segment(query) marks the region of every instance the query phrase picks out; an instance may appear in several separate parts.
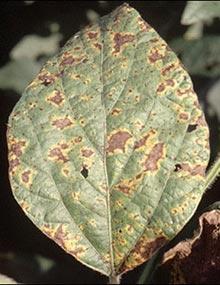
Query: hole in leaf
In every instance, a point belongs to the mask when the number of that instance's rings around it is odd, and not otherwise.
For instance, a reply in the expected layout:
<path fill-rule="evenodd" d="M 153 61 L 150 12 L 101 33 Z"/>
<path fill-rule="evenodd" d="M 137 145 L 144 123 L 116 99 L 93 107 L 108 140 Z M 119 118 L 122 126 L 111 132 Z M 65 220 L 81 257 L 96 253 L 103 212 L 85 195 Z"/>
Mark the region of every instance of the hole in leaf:
<path fill-rule="evenodd" d="M 88 168 L 87 170 L 84 166 L 83 169 L 82 168 L 81 173 L 84 177 L 85 178 L 89 177 L 88 176 Z"/>
<path fill-rule="evenodd" d="M 196 129 L 198 125 L 196 124 L 192 124 L 194 125 L 189 125 L 187 131 L 187 132 L 191 132 L 195 130 Z"/>
<path fill-rule="evenodd" d="M 182 169 L 181 165 L 180 164 L 176 164 L 175 167 L 174 171 L 176 172 Z"/>

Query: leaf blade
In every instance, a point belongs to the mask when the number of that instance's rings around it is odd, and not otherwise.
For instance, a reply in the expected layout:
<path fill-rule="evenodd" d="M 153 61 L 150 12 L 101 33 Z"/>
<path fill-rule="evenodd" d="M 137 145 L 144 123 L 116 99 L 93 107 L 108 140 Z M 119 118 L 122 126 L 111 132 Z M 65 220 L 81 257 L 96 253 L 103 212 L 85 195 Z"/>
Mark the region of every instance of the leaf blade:
<path fill-rule="evenodd" d="M 195 202 L 190 193 L 195 188 L 200 189 L 204 182 L 203 176 L 209 157 L 208 130 L 190 79 L 175 55 L 153 29 L 141 18 L 136 10 L 125 4 L 73 37 L 63 48 L 61 52 L 47 63 L 28 87 L 10 116 L 8 134 L 10 173 L 10 179 L 15 197 L 26 213 L 37 226 L 64 249 L 86 265 L 107 275 L 121 274 L 148 260 L 155 251 L 174 236 L 191 216 L 202 194 L 201 191 L 194 194 Z M 183 203 L 189 203 L 182 210 L 175 212 L 173 208 L 181 208 Z M 175 184 L 181 185 L 180 190 L 176 195 Z M 167 220 L 172 230 L 167 231 Z M 194 126 L 193 130 L 187 131 L 189 126 Z M 177 226 L 171 220 L 177 219 Z M 197 140 L 197 149 L 193 147 Z M 183 185 L 187 180 L 188 186 Z"/>

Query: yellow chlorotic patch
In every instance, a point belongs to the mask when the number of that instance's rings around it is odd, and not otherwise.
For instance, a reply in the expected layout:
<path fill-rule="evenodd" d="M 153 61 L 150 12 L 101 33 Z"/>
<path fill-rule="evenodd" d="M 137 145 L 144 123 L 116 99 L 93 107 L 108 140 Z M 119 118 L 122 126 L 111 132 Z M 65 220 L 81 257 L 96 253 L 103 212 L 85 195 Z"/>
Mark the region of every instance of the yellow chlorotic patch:
<path fill-rule="evenodd" d="M 89 224 L 94 227 L 97 227 L 97 224 L 95 220 L 93 219 L 92 219 L 88 221 Z"/>
<path fill-rule="evenodd" d="M 72 191 L 71 196 L 75 202 L 81 201 L 80 200 L 80 192 L 73 192 Z"/>
<path fill-rule="evenodd" d="M 30 205 L 24 200 L 20 200 L 20 205 L 22 209 L 26 212 L 30 209 Z"/>

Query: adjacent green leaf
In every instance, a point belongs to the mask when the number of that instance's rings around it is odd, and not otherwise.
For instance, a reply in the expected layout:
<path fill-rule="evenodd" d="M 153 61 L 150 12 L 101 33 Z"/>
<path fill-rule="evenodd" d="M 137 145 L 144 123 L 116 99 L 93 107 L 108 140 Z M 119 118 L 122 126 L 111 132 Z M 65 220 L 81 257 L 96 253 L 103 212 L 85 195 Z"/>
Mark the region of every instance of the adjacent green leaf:
<path fill-rule="evenodd" d="M 188 41 L 180 38 L 173 40 L 170 44 L 173 49 L 180 55 L 183 63 L 186 67 L 190 74 L 194 75 L 201 75 L 205 76 L 212 77 L 220 75 L 220 52 L 219 54 L 220 46 L 220 36 L 216 36 L 205 36 L 198 40 L 192 40 Z"/>
<path fill-rule="evenodd" d="M 123 5 L 109 15 L 99 19 L 97 23 L 87 27 L 70 39 L 57 56 L 48 61 L 38 75 L 27 88 L 10 116 L 7 138 L 9 151 L 10 179 L 15 198 L 29 217 L 42 231 L 56 242 L 66 251 L 88 266 L 106 275 L 118 275 L 132 269 L 150 258 L 157 250 L 178 233 L 193 214 L 203 193 L 204 176 L 209 157 L 208 128 L 194 92 L 190 78 L 175 55 L 155 31 L 140 16 L 137 11 L 127 5 Z"/>
<path fill-rule="evenodd" d="M 13 279 L 1 274 L 0 275 L 0 284 L 17 284 Z"/>
<path fill-rule="evenodd" d="M 220 2 L 218 1 L 187 1 L 187 4 L 184 11 L 182 16 L 181 23 L 185 25 L 190 25 L 199 22 L 208 22 L 214 18 L 216 17 L 220 18 Z"/>
<path fill-rule="evenodd" d="M 219 121 L 220 123 L 220 80 L 218 80 L 209 90 L 207 94 L 207 100 L 212 111 L 217 115 Z"/>
<path fill-rule="evenodd" d="M 24 89 L 27 85 L 39 71 L 41 67 L 41 64 L 31 59 L 25 58 L 21 58 L 23 59 L 19 59 L 11 61 L 4 66 L 0 68 L 0 89 L 10 89 L 14 90 L 19 93 L 22 93 Z"/>
<path fill-rule="evenodd" d="M 32 34 L 26 36 L 21 39 L 11 51 L 10 53 L 10 57 L 15 60 L 23 58 L 33 59 L 37 59 L 38 56 L 43 55 L 51 56 L 57 52 L 59 47 L 59 43 L 62 38 L 62 35 L 58 33 L 54 33 L 47 37 L 44 37 Z"/>

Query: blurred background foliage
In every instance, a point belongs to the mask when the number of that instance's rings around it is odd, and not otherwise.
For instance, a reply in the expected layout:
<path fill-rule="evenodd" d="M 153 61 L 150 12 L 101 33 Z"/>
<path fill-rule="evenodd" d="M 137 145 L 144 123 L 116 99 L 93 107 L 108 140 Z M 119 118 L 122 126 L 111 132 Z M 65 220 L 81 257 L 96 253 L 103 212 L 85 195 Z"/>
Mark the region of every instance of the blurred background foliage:
<path fill-rule="evenodd" d="M 38 72 L 44 62 L 51 56 L 56 53 L 71 36 L 87 24 L 96 21 L 98 17 L 107 14 L 124 2 L 122 1 L 12 1 L 5 2 L 1 0 L 0 7 L 0 55 L 0 84 L 1 156 L 0 227 L 0 273 L 0 284 L 13 283 L 7 276 L 21 283 L 48 283 L 101 284 L 106 282 L 106 278 L 88 269 L 63 252 L 57 245 L 42 234 L 25 216 L 13 198 L 11 192 L 8 177 L 7 149 L 5 136 L 8 117 L 13 107 L 19 99 L 24 88 Z M 220 134 L 219 130 L 220 116 L 220 1 L 127 1 L 131 5 L 138 10 L 146 21 L 155 28 L 177 54 L 190 74 L 210 128 L 211 159 L 210 166 L 216 158 L 220 148 Z M 187 237 L 191 237 L 197 225 L 199 215 L 209 206 L 215 202 L 214 208 L 218 210 L 220 197 L 219 190 L 220 184 L 219 179 L 205 194 L 194 217 L 174 240 L 157 254 L 147 263 L 128 273 L 121 281 L 127 284 L 162 283 L 169 279 L 169 272 L 157 266 L 165 251 Z M 211 273 L 212 279 L 209 271 L 202 281 L 198 278 L 198 283 L 204 284 L 213 283 L 220 278 L 220 261 Z"/>

